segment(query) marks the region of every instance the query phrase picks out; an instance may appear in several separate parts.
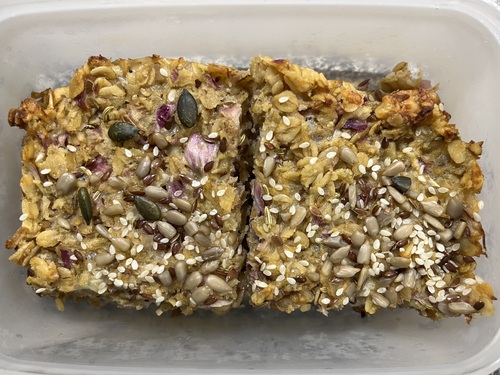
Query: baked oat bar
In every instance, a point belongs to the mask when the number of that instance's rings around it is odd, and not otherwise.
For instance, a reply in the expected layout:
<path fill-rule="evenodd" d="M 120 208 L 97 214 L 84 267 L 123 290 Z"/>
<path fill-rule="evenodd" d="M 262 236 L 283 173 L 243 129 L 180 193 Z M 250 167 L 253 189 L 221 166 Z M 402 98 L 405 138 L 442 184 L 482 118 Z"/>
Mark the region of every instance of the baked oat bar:
<path fill-rule="evenodd" d="M 26 130 L 22 150 L 22 225 L 7 243 L 7 247 L 16 250 L 10 259 L 28 269 L 27 283 L 40 295 L 54 296 L 60 308 L 67 297 L 86 298 L 94 302 L 114 302 L 117 306 L 141 309 L 153 304 L 158 315 L 167 310 L 178 309 L 187 315 L 199 307 L 221 313 L 240 304 L 243 292 L 240 276 L 245 256 L 241 246 L 244 230 L 246 192 L 238 171 L 245 161 L 240 156 L 244 135 L 251 125 L 243 119 L 248 107 L 248 74 L 228 67 L 153 57 L 111 61 L 100 56 L 90 58 L 84 66 L 77 70 L 68 86 L 35 94 L 9 113 L 9 124 Z"/>
<path fill-rule="evenodd" d="M 323 75 L 285 60 L 257 57 L 251 63 L 251 74 L 255 82 L 251 111 L 255 122 L 261 129 L 254 167 L 255 179 L 252 184 L 253 207 L 250 219 L 249 248 L 247 271 L 251 292 L 251 303 L 255 306 L 266 306 L 287 312 L 316 308 L 324 314 L 350 306 L 363 313 L 373 314 L 381 308 L 410 307 L 430 318 L 464 315 L 467 319 L 482 314 L 493 314 L 493 292 L 490 286 L 474 273 L 476 257 L 486 253 L 480 241 L 484 235 L 478 212 L 483 204 L 474 196 L 481 191 L 483 176 L 477 161 L 482 152 L 482 142 L 463 142 L 434 89 L 419 77 L 412 77 L 405 64 L 400 64 L 384 79 L 376 92 L 366 92 L 344 81 L 328 81 Z"/>

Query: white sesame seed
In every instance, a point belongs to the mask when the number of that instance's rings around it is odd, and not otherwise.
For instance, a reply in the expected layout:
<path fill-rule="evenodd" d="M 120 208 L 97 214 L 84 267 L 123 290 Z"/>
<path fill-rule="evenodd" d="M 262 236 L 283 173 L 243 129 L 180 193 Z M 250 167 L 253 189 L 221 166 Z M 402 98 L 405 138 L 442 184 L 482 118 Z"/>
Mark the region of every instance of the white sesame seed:
<path fill-rule="evenodd" d="M 221 197 L 225 194 L 226 190 L 227 189 L 221 189 L 217 191 L 216 195 L 219 197 Z"/>
<path fill-rule="evenodd" d="M 267 283 L 259 280 L 255 280 L 255 285 L 258 287 L 262 288 L 266 288 L 268 285 Z"/>
<path fill-rule="evenodd" d="M 425 197 L 423 193 L 420 193 L 417 197 L 417 201 L 421 202 L 423 201 Z"/>
<path fill-rule="evenodd" d="M 321 299 L 320 302 L 320 303 L 324 305 L 328 305 L 331 301 L 329 298 L 325 297 Z"/>
<path fill-rule="evenodd" d="M 266 201 L 271 201 L 273 199 L 271 195 L 267 194 L 264 194 L 262 197 L 263 200 Z"/>
<path fill-rule="evenodd" d="M 299 148 L 304 149 L 309 147 L 310 145 L 310 143 L 308 142 L 304 142 L 300 144 L 299 147 Z"/>
<path fill-rule="evenodd" d="M 283 116 L 282 119 L 283 123 L 287 126 L 289 126 L 291 124 L 290 120 L 287 116 Z"/>
<path fill-rule="evenodd" d="M 292 253 L 290 250 L 285 250 L 284 253 L 288 259 L 289 257 L 290 259 L 294 257 L 293 251 Z"/>
<path fill-rule="evenodd" d="M 310 164 L 313 165 L 318 161 L 318 158 L 316 157 L 311 157 L 311 159 L 309 161 Z"/>
<path fill-rule="evenodd" d="M 279 98 L 278 101 L 278 102 L 283 104 L 284 103 L 288 101 L 289 99 L 289 97 L 287 96 L 283 96 Z"/>
<path fill-rule="evenodd" d="M 337 291 L 335 293 L 337 297 L 338 295 L 338 297 L 342 295 L 344 291 L 344 289 L 342 288 L 341 288 L 337 289 Z"/>
<path fill-rule="evenodd" d="M 406 147 L 402 149 L 402 152 L 406 154 L 408 154 L 412 152 L 413 151 L 412 147 Z"/>
<path fill-rule="evenodd" d="M 49 174 L 51 171 L 51 169 L 49 168 L 44 168 L 46 169 L 42 169 L 40 172 L 40 174 L 45 175 Z"/>
<path fill-rule="evenodd" d="M 294 196 L 297 201 L 301 201 L 301 197 L 299 193 L 295 193 Z"/>
<path fill-rule="evenodd" d="M 436 194 L 436 189 L 434 187 L 430 186 L 429 185 L 428 190 L 429 192 L 434 195 Z"/>
<path fill-rule="evenodd" d="M 474 212 L 473 215 L 474 220 L 478 222 L 482 221 L 481 220 L 481 216 L 476 212 Z"/>
<path fill-rule="evenodd" d="M 337 153 L 333 151 L 329 152 L 326 155 L 327 158 L 329 159 L 333 159 L 336 155 Z"/>
<path fill-rule="evenodd" d="M 458 192 L 452 191 L 449 193 L 450 197 L 454 197 L 458 194 L 456 193 Z"/>
<path fill-rule="evenodd" d="M 160 68 L 159 71 L 160 74 L 165 77 L 168 77 L 168 73 L 166 69 L 164 68 Z"/>
<path fill-rule="evenodd" d="M 153 149 L 153 156 L 157 157 L 159 154 L 159 149 L 156 145 Z"/>
<path fill-rule="evenodd" d="M 463 290 L 462 295 L 466 296 L 467 295 L 471 293 L 472 289 L 471 288 L 467 288 Z"/>
<path fill-rule="evenodd" d="M 393 233 L 388 230 L 384 229 L 380 231 L 380 233 L 382 236 L 389 237 L 392 235 L 392 234 Z"/>
<path fill-rule="evenodd" d="M 290 277 L 286 278 L 287 282 L 291 285 L 295 285 L 296 284 L 296 280 L 293 278 Z"/>
<path fill-rule="evenodd" d="M 340 134 L 342 138 L 346 139 L 350 139 L 351 138 L 351 134 L 350 134 L 346 132 L 343 132 Z"/>
<path fill-rule="evenodd" d="M 186 259 L 186 263 L 189 265 L 193 265 L 196 264 L 197 260 L 195 258 L 191 258 L 187 260 Z"/>
<path fill-rule="evenodd" d="M 446 282 L 442 280 L 439 281 L 434 285 L 438 288 L 443 288 L 446 284 Z"/>
<path fill-rule="evenodd" d="M 124 152 L 126 157 L 131 158 L 133 156 L 132 152 L 128 149 L 125 149 Z"/>
<path fill-rule="evenodd" d="M 281 274 L 276 278 L 276 282 L 280 282 L 284 280 L 285 280 L 285 276 L 282 274 Z"/>
<path fill-rule="evenodd" d="M 401 285 L 398 285 L 395 289 L 396 292 L 398 292 L 402 290 L 403 288 L 404 290 L 404 286 L 400 284 Z"/>
<path fill-rule="evenodd" d="M 28 218 L 28 214 L 24 213 L 21 215 L 20 214 L 19 220 L 22 221 L 26 220 Z"/>
<path fill-rule="evenodd" d="M 116 260 L 121 261 L 125 259 L 125 256 L 122 254 L 118 254 L 115 256 Z"/>
<path fill-rule="evenodd" d="M 44 292 L 46 289 L 47 288 L 42 288 L 44 287 L 36 289 L 35 293 L 39 294 L 40 293 Z"/>
<path fill-rule="evenodd" d="M 366 174 L 366 167 L 364 165 L 360 164 L 358 167 L 359 170 L 361 174 Z"/>
<path fill-rule="evenodd" d="M 181 144 L 185 143 L 190 139 L 187 137 L 183 137 L 179 139 L 179 141 Z"/>
<path fill-rule="evenodd" d="M 323 188 L 321 187 L 319 187 L 317 188 L 318 192 L 319 195 L 324 196 L 325 194 L 325 192 Z"/>
<path fill-rule="evenodd" d="M 281 266 L 280 264 L 279 270 L 280 274 L 285 274 L 286 270 L 286 266 L 282 264 Z"/>
<path fill-rule="evenodd" d="M 274 133 L 272 130 L 268 132 L 265 137 L 267 141 L 271 141 L 273 139 Z"/>
<path fill-rule="evenodd" d="M 439 189 L 438 187 L 438 192 L 442 194 L 446 193 L 450 190 L 448 188 L 444 187 L 440 187 Z"/>
<path fill-rule="evenodd" d="M 73 145 L 69 144 L 65 147 L 69 150 L 67 151 L 73 152 L 73 153 L 77 151 L 77 148 Z"/>
<path fill-rule="evenodd" d="M 346 296 L 346 298 L 345 296 L 342 302 L 344 306 L 348 304 L 349 302 L 349 297 Z"/>
<path fill-rule="evenodd" d="M 192 185 L 191 183 L 192 187 L 197 187 L 201 186 L 201 182 L 196 180 L 193 180 Z"/>
<path fill-rule="evenodd" d="M 371 167 L 372 171 L 376 172 L 380 170 L 381 168 L 381 166 L 377 164 L 375 165 L 373 165 L 372 169 Z"/>
<path fill-rule="evenodd" d="M 274 214 L 278 214 L 280 212 L 278 208 L 274 207 L 273 207 L 269 209 L 270 212 Z"/>

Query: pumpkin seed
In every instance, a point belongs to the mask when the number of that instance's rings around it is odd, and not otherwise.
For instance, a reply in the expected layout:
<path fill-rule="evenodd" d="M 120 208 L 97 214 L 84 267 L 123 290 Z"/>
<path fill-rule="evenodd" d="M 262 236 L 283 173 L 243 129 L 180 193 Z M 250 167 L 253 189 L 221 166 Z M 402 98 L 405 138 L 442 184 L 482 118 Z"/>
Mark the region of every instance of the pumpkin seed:
<path fill-rule="evenodd" d="M 139 133 L 139 129 L 133 125 L 129 123 L 125 122 L 116 122 L 108 129 L 108 135 L 111 140 L 117 142 L 124 142 L 131 139 Z"/>
<path fill-rule="evenodd" d="M 396 176 L 391 178 L 391 180 L 397 190 L 402 193 L 406 193 L 409 189 L 411 185 L 411 178 L 403 176 Z"/>
<path fill-rule="evenodd" d="M 91 223 L 92 217 L 92 204 L 90 196 L 88 190 L 84 187 L 80 187 L 77 194 L 78 196 L 78 203 L 83 217 L 87 225 Z"/>
<path fill-rule="evenodd" d="M 198 114 L 198 109 L 196 101 L 190 92 L 186 89 L 184 89 L 181 94 L 178 101 L 177 106 L 177 111 L 180 122 L 185 126 L 189 128 L 193 127 L 196 123 Z"/>
<path fill-rule="evenodd" d="M 142 196 L 134 195 L 134 202 L 135 206 L 141 215 L 143 216 L 145 220 L 151 221 L 155 221 L 161 219 L 161 211 L 158 205 L 146 197 Z"/>

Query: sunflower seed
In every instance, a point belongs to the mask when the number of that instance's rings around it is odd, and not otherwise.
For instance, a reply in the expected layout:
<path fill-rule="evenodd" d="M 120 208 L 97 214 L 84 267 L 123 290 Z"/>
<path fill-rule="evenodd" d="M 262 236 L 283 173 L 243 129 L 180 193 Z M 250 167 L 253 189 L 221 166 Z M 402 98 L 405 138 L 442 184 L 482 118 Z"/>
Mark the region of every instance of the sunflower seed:
<path fill-rule="evenodd" d="M 162 134 L 158 133 L 154 133 L 152 136 L 152 140 L 155 145 L 160 149 L 165 149 L 169 144 L 165 137 Z"/>
<path fill-rule="evenodd" d="M 170 223 L 174 225 L 181 226 L 182 226 L 187 223 L 187 217 L 179 211 L 171 210 L 170 211 L 164 212 L 162 216 Z"/>
<path fill-rule="evenodd" d="M 393 266 L 397 268 L 408 268 L 410 265 L 411 261 L 409 258 L 401 257 L 393 257 L 389 259 L 389 263 Z"/>
<path fill-rule="evenodd" d="M 322 240 L 321 243 L 328 247 L 333 248 L 339 248 L 348 245 L 345 241 L 341 236 L 337 236 L 335 237 L 329 237 L 325 239 Z"/>
<path fill-rule="evenodd" d="M 328 277 L 331 273 L 333 268 L 333 264 L 331 260 L 327 259 L 323 264 L 322 268 L 321 269 L 321 274 L 326 277 Z"/>
<path fill-rule="evenodd" d="M 134 204 L 139 213 L 143 216 L 145 220 L 150 221 L 155 221 L 160 219 L 162 215 L 160 208 L 157 204 L 148 198 L 138 195 L 134 195 Z"/>
<path fill-rule="evenodd" d="M 290 226 L 291 228 L 295 228 L 296 227 L 302 223 L 306 216 L 307 212 L 306 208 L 302 207 L 303 206 L 298 206 L 296 209 L 295 215 L 294 213 L 292 216 L 290 222 Z"/>
<path fill-rule="evenodd" d="M 126 182 L 122 179 L 121 178 L 116 176 L 112 176 L 107 180 L 108 184 L 115 189 L 118 190 L 124 189 L 126 186 Z"/>
<path fill-rule="evenodd" d="M 449 241 L 453 236 L 453 232 L 449 229 L 445 229 L 445 230 L 438 233 L 439 239 L 440 242 L 445 243 Z"/>
<path fill-rule="evenodd" d="M 422 201 L 421 204 L 424 211 L 425 212 L 435 217 L 440 217 L 444 212 L 445 211 L 443 207 L 437 203 L 432 201 Z"/>
<path fill-rule="evenodd" d="M 471 314 L 477 312 L 477 310 L 472 306 L 469 303 L 461 301 L 462 302 L 452 302 L 448 304 L 448 308 L 450 312 L 458 314 Z"/>
<path fill-rule="evenodd" d="M 367 230 L 368 234 L 373 237 L 377 236 L 379 232 L 379 225 L 377 219 L 373 216 L 369 216 L 365 219 L 365 223 Z"/>
<path fill-rule="evenodd" d="M 373 303 L 383 308 L 384 308 L 388 307 L 390 303 L 388 299 L 382 295 L 378 293 L 374 292 L 371 292 L 371 296 Z"/>
<path fill-rule="evenodd" d="M 263 167 L 262 172 L 263 170 L 264 177 L 269 177 L 273 171 L 275 167 L 275 158 L 271 156 L 267 156 L 263 163 Z"/>
<path fill-rule="evenodd" d="M 196 233 L 193 237 L 196 242 L 200 245 L 204 247 L 208 247 L 212 245 L 212 242 L 209 237 L 202 233 Z"/>
<path fill-rule="evenodd" d="M 178 100 L 177 107 L 177 111 L 179 119 L 181 124 L 189 128 L 193 127 L 196 123 L 198 115 L 198 110 L 197 103 L 192 94 L 186 89 L 184 89 L 181 94 Z"/>
<path fill-rule="evenodd" d="M 217 270 L 220 264 L 220 261 L 216 260 L 211 260 L 213 261 L 207 261 L 202 264 L 200 268 L 200 272 L 203 274 L 209 274 Z"/>
<path fill-rule="evenodd" d="M 331 262 L 335 263 L 339 263 L 348 255 L 351 248 L 351 247 L 349 244 L 348 246 L 344 246 L 339 248 L 333 252 L 330 256 L 330 258 Z"/>
<path fill-rule="evenodd" d="M 403 162 L 398 160 L 389 165 L 384 171 L 382 175 L 388 177 L 392 177 L 397 175 L 405 170 L 405 166 Z"/>
<path fill-rule="evenodd" d="M 191 205 L 187 200 L 179 198 L 172 198 L 172 203 L 176 205 L 180 210 L 190 213 L 192 212 L 192 207 Z"/>
<path fill-rule="evenodd" d="M 115 142 L 123 142 L 131 139 L 139 133 L 139 129 L 133 125 L 129 123 L 125 122 L 116 122 L 108 129 L 108 135 L 111 140 Z"/>
<path fill-rule="evenodd" d="M 453 234 L 453 237 L 456 239 L 460 239 L 462 236 L 464 232 L 467 225 L 464 221 L 460 221 L 455 230 Z"/>
<path fill-rule="evenodd" d="M 354 151 L 347 146 L 343 146 L 338 150 L 340 151 L 339 155 L 341 160 L 348 164 L 353 165 L 357 163 L 358 159 Z"/>
<path fill-rule="evenodd" d="M 200 285 L 203 279 L 203 275 L 199 272 L 198 271 L 194 271 L 186 277 L 185 282 L 184 280 L 183 288 L 187 290 L 192 290 Z"/>
<path fill-rule="evenodd" d="M 461 200 L 456 197 L 452 197 L 448 202 L 446 208 L 446 212 L 450 217 L 452 219 L 458 219 L 462 214 L 464 207 L 464 206 Z"/>
<path fill-rule="evenodd" d="M 402 283 L 403 286 L 411 289 L 415 287 L 417 278 L 417 271 L 414 269 L 409 268 L 405 271 Z"/>
<path fill-rule="evenodd" d="M 102 212 L 105 215 L 110 216 L 114 216 L 119 215 L 124 213 L 124 209 L 121 204 L 114 204 L 104 208 Z"/>
<path fill-rule="evenodd" d="M 220 293 L 224 293 L 231 292 L 232 288 L 226 281 L 219 277 L 215 275 L 208 275 L 206 279 L 205 284 L 213 290 Z"/>
<path fill-rule="evenodd" d="M 66 172 L 61 175 L 58 179 L 56 183 L 56 190 L 58 195 L 63 196 L 61 195 L 66 195 L 70 193 L 75 189 L 77 184 L 77 180 L 74 174 Z"/>
<path fill-rule="evenodd" d="M 350 238 L 352 243 L 355 247 L 359 247 L 364 243 L 366 238 L 365 234 L 359 231 L 355 231 L 351 236 Z"/>
<path fill-rule="evenodd" d="M 351 208 L 352 209 L 354 209 L 356 207 L 357 199 L 357 190 L 356 185 L 349 185 L 348 192 L 348 198 Z"/>
<path fill-rule="evenodd" d="M 105 266 L 110 264 L 115 260 L 115 256 L 109 253 L 103 253 L 95 256 L 95 259 L 96 265 L 101 266 Z"/>
<path fill-rule="evenodd" d="M 56 221 L 58 225 L 62 228 L 66 230 L 70 230 L 71 228 L 70 222 L 66 219 L 61 217 L 57 217 Z"/>
<path fill-rule="evenodd" d="M 207 249 L 202 252 L 202 256 L 203 260 L 208 261 L 216 260 L 219 259 L 224 252 L 223 249 L 222 249 L 218 247 L 212 247 Z"/>
<path fill-rule="evenodd" d="M 184 260 L 180 260 L 174 265 L 174 269 L 177 280 L 183 283 L 187 276 L 187 264 Z"/>
<path fill-rule="evenodd" d="M 170 272 L 167 270 L 165 270 L 165 271 L 158 275 L 158 279 L 162 285 L 166 286 L 170 286 L 171 285 L 173 281 Z"/>
<path fill-rule="evenodd" d="M 202 286 L 197 288 L 192 292 L 191 297 L 193 301 L 197 304 L 201 304 L 205 302 L 213 291 L 207 286 Z"/>
<path fill-rule="evenodd" d="M 129 250 L 131 246 L 128 240 L 127 240 L 123 238 L 111 238 L 111 240 L 110 240 L 113 246 L 118 250 L 125 252 Z"/>
<path fill-rule="evenodd" d="M 336 266 L 333 268 L 333 272 L 335 276 L 342 278 L 348 278 L 353 276 L 359 272 L 361 268 L 357 268 L 349 265 L 339 265 L 341 266 Z"/>
<path fill-rule="evenodd" d="M 141 179 L 147 176 L 149 173 L 151 166 L 151 159 L 146 155 L 139 163 L 135 171 L 136 176 Z"/>
<path fill-rule="evenodd" d="M 107 228 L 102 224 L 99 224 L 95 226 L 95 228 L 96 232 L 100 234 L 103 237 L 109 239 L 110 237 L 110 235 Z"/>
<path fill-rule="evenodd" d="M 424 214 L 422 217 L 423 220 L 427 221 L 428 224 L 432 226 L 436 229 L 440 231 L 444 230 L 445 228 L 439 220 L 432 216 L 428 214 Z"/>
<path fill-rule="evenodd" d="M 163 236 L 169 239 L 170 240 L 176 236 L 177 232 L 177 231 L 174 226 L 166 222 L 160 221 L 156 222 L 156 227 L 161 234 Z"/>
<path fill-rule="evenodd" d="M 367 242 L 365 242 L 360 248 L 358 252 L 357 259 L 357 263 L 362 264 L 368 264 L 370 263 L 370 259 L 373 249 L 371 245 Z"/>
<path fill-rule="evenodd" d="M 398 241 L 406 239 L 409 237 L 413 230 L 413 225 L 411 224 L 407 224 L 401 226 L 393 232 L 393 240 Z"/>
<path fill-rule="evenodd" d="M 78 201 L 81 213 L 87 225 L 89 225 L 92 219 L 92 204 L 90 196 L 88 190 L 84 187 L 80 187 L 77 194 L 78 196 Z"/>
<path fill-rule="evenodd" d="M 196 234 L 199 230 L 199 228 L 197 224 L 191 221 L 190 221 L 186 223 L 183 228 L 187 235 L 192 236 Z"/>
<path fill-rule="evenodd" d="M 402 204 L 406 201 L 406 197 L 398 191 L 398 190 L 391 186 L 387 186 L 387 190 L 394 200 L 400 204 Z"/>
<path fill-rule="evenodd" d="M 149 186 L 145 187 L 144 192 L 147 197 L 152 199 L 156 201 L 160 201 L 162 199 L 166 199 L 169 197 L 168 192 L 164 189 L 160 187 L 154 186 Z"/>

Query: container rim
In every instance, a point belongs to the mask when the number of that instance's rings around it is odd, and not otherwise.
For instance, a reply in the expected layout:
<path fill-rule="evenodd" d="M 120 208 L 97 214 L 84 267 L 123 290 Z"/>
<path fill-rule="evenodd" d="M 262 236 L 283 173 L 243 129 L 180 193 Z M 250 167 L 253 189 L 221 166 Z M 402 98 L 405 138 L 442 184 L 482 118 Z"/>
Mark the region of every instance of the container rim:
<path fill-rule="evenodd" d="M 492 35 L 500 46 L 500 0 L 410 0 L 402 2 L 398 0 L 388 0 L 373 2 L 373 0 L 190 0 L 172 0 L 165 2 L 154 0 L 144 0 L 140 2 L 133 0 L 124 0 L 117 2 L 110 0 L 88 0 L 84 2 L 76 0 L 49 0 L 45 1 L 35 0 L 20 1 L 10 0 L 0 1 L 0 22 L 15 18 L 29 15 L 49 13 L 74 12 L 80 10 L 109 10 L 147 8 L 187 8 L 195 6 L 207 8 L 221 6 L 244 7 L 271 6 L 305 6 L 310 7 L 327 6 L 331 7 L 344 6 L 354 7 L 373 6 L 391 8 L 441 9 L 455 11 L 481 22 Z M 8 375 L 18 375 L 31 373 L 64 374 L 86 374 L 97 373 L 107 375 L 136 373 L 138 368 L 83 365 L 75 366 L 71 368 L 64 364 L 21 360 L 10 357 L 0 353 L 0 373 Z M 483 349 L 491 355 L 486 359 L 492 362 L 485 364 L 485 358 L 479 358 L 479 353 L 469 359 L 466 364 L 460 370 L 460 374 L 487 374 L 500 370 L 500 358 L 492 356 L 500 354 L 494 343 L 500 341 L 500 329 L 490 344 Z M 440 374 L 447 373 L 452 370 L 446 365 L 419 368 L 418 369 L 396 368 L 369 369 L 372 375 L 393 374 L 398 374 L 402 372 L 409 374 L 418 374 L 424 372 L 428 374 Z M 185 367 L 172 370 L 181 370 L 186 374 L 211 374 L 215 371 L 221 374 L 233 374 L 236 369 L 219 369 L 215 370 Z M 267 370 L 245 369 L 237 369 L 238 373 L 261 373 L 285 374 L 295 373 L 290 369 L 272 369 Z M 312 375 L 327 372 L 334 374 L 343 372 L 342 370 L 328 369 L 309 370 Z M 165 373 L 165 369 L 159 368 L 152 368 L 148 371 L 153 374 Z M 367 369 L 361 368 L 349 371 L 352 374 L 365 374 Z"/>

